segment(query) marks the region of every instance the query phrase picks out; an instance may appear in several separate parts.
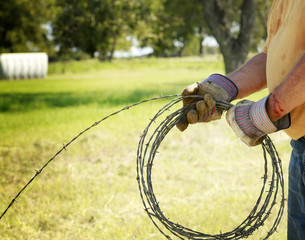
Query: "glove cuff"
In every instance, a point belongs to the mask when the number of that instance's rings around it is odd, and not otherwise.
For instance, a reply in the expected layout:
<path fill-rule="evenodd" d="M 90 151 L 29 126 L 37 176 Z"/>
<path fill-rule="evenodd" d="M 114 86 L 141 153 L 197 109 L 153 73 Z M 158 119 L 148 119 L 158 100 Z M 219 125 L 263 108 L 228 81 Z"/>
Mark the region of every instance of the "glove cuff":
<path fill-rule="evenodd" d="M 250 116 L 250 112 L 252 105 L 253 107 L 254 102 L 246 100 L 243 100 L 239 102 L 234 106 L 228 110 L 226 115 L 226 119 L 229 124 L 238 137 L 249 146 L 255 146 L 259 144 L 260 144 L 261 140 L 260 139 L 266 135 L 266 134 L 257 128 L 253 123 Z"/>
<path fill-rule="evenodd" d="M 266 104 L 268 100 L 269 96 L 267 96 L 256 103 L 251 107 L 250 114 L 252 120 L 255 126 L 263 132 L 269 134 L 280 130 L 289 128 L 291 124 L 291 121 L 290 114 L 288 114 L 284 116 L 280 119 L 274 122 L 271 121 L 267 112 L 266 108 Z"/>
<path fill-rule="evenodd" d="M 238 94 L 238 89 L 234 82 L 233 82 L 228 78 L 220 74 L 213 74 L 210 76 L 205 80 L 201 83 L 203 84 L 208 81 L 214 82 L 215 83 L 222 88 L 228 93 L 230 100 L 229 98 L 229 102 L 233 101 L 236 97 Z"/>
<path fill-rule="evenodd" d="M 253 123 L 258 129 L 267 134 L 273 133 L 274 132 L 278 130 L 277 128 L 271 120 L 268 115 L 266 109 L 266 103 L 268 99 L 268 96 L 264 98 L 253 104 L 250 110 L 250 116 Z"/>

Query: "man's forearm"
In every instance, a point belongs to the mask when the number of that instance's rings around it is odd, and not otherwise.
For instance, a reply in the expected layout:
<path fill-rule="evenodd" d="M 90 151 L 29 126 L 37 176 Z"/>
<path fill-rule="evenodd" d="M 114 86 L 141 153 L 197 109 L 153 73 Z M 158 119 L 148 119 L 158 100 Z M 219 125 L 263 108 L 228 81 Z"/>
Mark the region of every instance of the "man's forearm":
<path fill-rule="evenodd" d="M 263 53 L 260 53 L 252 58 L 236 71 L 228 76 L 236 85 L 238 89 L 238 94 L 236 98 L 238 99 L 243 98 L 266 87 L 266 65 L 267 55 Z"/>
<path fill-rule="evenodd" d="M 287 77 L 282 84 L 277 87 L 271 94 L 268 100 L 267 105 L 267 111 L 270 118 L 273 122 L 279 119 L 289 113 L 294 109 L 304 103 L 305 103 L 305 53 L 300 59 L 295 67 Z"/>

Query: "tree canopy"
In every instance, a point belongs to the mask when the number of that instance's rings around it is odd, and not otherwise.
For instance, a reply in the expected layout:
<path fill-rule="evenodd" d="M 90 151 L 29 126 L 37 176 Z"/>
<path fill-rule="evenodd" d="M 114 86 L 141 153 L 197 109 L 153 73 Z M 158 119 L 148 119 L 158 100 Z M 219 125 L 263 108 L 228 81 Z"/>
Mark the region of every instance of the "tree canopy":
<path fill-rule="evenodd" d="M 64 53 L 74 48 L 88 53 L 92 58 L 97 51 L 99 53 L 100 59 L 112 58 L 118 37 L 123 34 L 122 32 L 132 28 L 134 20 L 132 12 L 133 12 L 133 1 L 125 0 L 103 0 L 105 1 L 95 0 L 88 1 L 86 0 L 57 0 L 56 5 L 58 8 L 55 20 L 52 25 L 56 44 L 60 45 L 60 53 Z"/>
<path fill-rule="evenodd" d="M 267 17 L 272 1 L 268 0 L 198 0 L 192 1 L 172 0 L 43 0 L 12 0 L 0 2 L 0 52 L 48 51 L 59 56 L 70 54 L 72 52 L 83 52 L 92 57 L 98 56 L 100 60 L 112 60 L 114 51 L 131 45 L 128 39 L 136 38 L 142 47 L 152 47 L 154 55 L 163 57 L 176 56 L 182 56 L 188 54 L 203 55 L 203 49 L 202 42 L 206 36 L 212 36 L 217 40 L 220 51 L 223 55 L 227 72 L 234 70 L 245 60 L 249 51 L 258 49 L 266 37 L 266 25 Z"/>
<path fill-rule="evenodd" d="M 47 9 L 49 2 L 42 0 L 11 0 L 9 1 L 0 1 L 0 52 L 24 52 L 33 51 L 39 48 L 44 48 L 46 41 L 46 30 L 42 24 L 47 22 L 48 12 L 47 14 Z"/>

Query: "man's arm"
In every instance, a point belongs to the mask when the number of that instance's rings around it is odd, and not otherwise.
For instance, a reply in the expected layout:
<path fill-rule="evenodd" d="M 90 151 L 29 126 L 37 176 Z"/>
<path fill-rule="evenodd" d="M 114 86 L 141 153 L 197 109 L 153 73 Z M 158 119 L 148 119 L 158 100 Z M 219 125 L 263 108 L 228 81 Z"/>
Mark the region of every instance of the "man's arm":
<path fill-rule="evenodd" d="M 201 96 L 209 95 L 211 97 L 230 102 L 235 99 L 245 97 L 266 87 L 266 61 L 267 57 L 263 52 L 254 57 L 236 71 L 228 76 L 228 78 L 219 74 L 213 74 L 199 85 L 199 83 L 195 83 L 185 88 L 182 93 L 182 96 L 195 95 L 203 95 Z M 189 111 L 185 117 L 180 119 L 176 126 L 180 131 L 184 131 L 188 126 L 189 123 L 205 122 L 218 119 L 220 118 L 222 111 L 216 108 L 216 103 L 212 104 L 212 101 L 208 101 L 208 96 L 207 99 L 201 100 L 190 98 L 184 98 L 183 103 L 184 106 L 190 103 L 197 102 L 195 108 Z"/>
<path fill-rule="evenodd" d="M 259 53 L 247 62 L 241 67 L 236 71 L 229 75 L 229 79 L 235 83 L 238 89 L 238 94 L 236 98 L 237 99 L 243 98 L 266 87 L 267 86 L 266 81 L 266 65 L 267 55 L 263 53 Z"/>
<path fill-rule="evenodd" d="M 260 143 L 262 138 L 267 134 L 269 134 L 279 130 L 286 129 L 290 126 L 290 118 L 287 114 L 297 107 L 305 103 L 305 54 L 304 54 L 299 60 L 294 68 L 283 82 L 276 88 L 275 88 L 271 94 L 257 102 L 247 101 L 241 101 L 228 110 L 226 117 L 228 122 L 238 137 L 250 146 L 255 146 Z"/>
<path fill-rule="evenodd" d="M 284 81 L 284 82 L 277 87 L 271 94 L 268 100 L 267 105 L 267 112 L 271 120 L 274 122 L 281 118 L 290 112 L 297 107 L 304 103 L 305 103 L 305 53 L 300 59 L 295 67 Z"/>

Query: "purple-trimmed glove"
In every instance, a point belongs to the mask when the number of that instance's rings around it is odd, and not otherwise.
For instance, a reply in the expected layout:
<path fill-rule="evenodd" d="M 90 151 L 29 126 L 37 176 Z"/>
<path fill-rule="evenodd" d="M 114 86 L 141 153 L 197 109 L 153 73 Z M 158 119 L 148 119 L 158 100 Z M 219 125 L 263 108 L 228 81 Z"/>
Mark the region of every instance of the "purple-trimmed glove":
<path fill-rule="evenodd" d="M 244 142 L 249 146 L 255 146 L 261 143 L 261 142 L 266 135 L 280 130 L 289 128 L 291 122 L 290 118 L 290 114 L 286 115 L 279 120 L 275 122 L 271 121 L 266 110 L 266 103 L 269 96 L 268 96 L 257 102 L 253 102 L 248 100 L 243 100 L 239 102 L 233 107 L 229 109 L 226 115 L 227 121 L 237 136 Z"/>
<path fill-rule="evenodd" d="M 196 98 L 183 98 L 183 105 L 185 106 L 192 103 L 197 102 L 195 107 L 187 113 L 187 115 L 179 121 L 176 125 L 179 130 L 183 131 L 187 128 L 189 123 L 192 124 L 199 122 L 208 122 L 214 120 L 221 119 L 222 111 L 216 108 L 216 103 L 214 99 L 218 99 L 230 102 L 237 96 L 238 90 L 235 84 L 228 78 L 219 74 L 213 74 L 208 78 L 201 83 L 197 82 L 185 88 L 182 93 L 182 96 L 196 95 L 200 95 L 205 96 L 203 100 Z"/>

